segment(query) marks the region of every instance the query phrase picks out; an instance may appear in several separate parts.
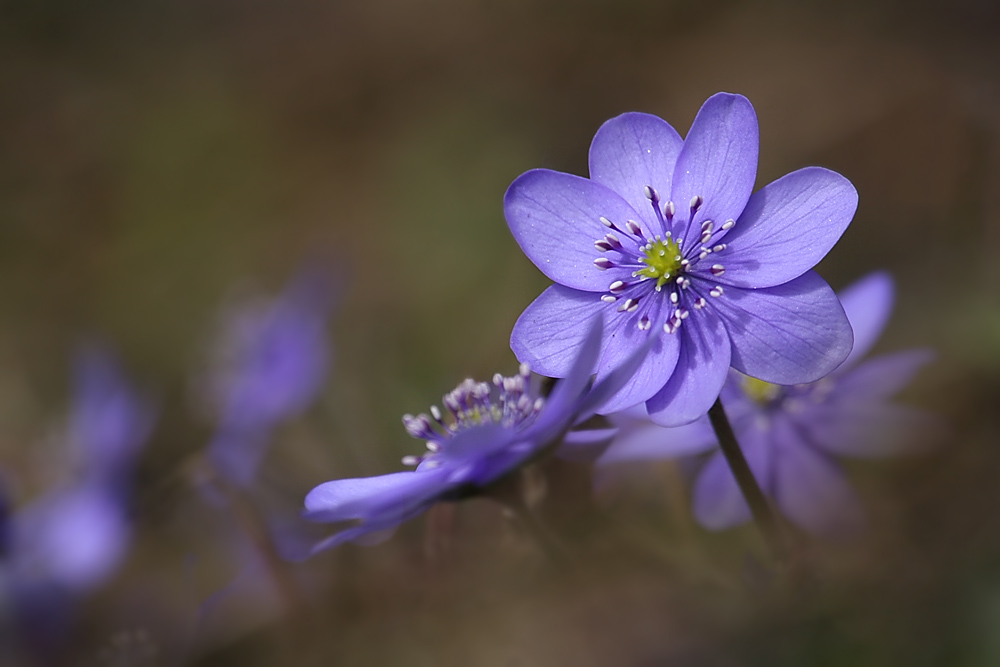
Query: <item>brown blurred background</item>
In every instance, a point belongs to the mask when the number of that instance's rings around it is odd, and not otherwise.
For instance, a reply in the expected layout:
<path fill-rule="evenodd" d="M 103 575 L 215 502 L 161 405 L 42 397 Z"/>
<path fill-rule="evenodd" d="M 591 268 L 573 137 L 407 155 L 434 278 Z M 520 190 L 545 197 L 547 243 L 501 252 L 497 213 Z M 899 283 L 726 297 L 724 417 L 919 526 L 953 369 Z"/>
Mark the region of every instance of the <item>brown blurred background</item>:
<path fill-rule="evenodd" d="M 46 0 L 0 3 L 0 457 L 16 498 L 29 498 L 47 485 L 47 462 L 61 453 L 46 435 L 66 408 L 69 353 L 81 336 L 104 335 L 120 350 L 132 375 L 160 397 L 160 423 L 140 476 L 139 541 L 124 574 L 96 599 L 76 642 L 79 664 L 168 664 L 194 619 L 196 602 L 229 576 L 222 554 L 208 557 L 206 581 L 189 585 L 185 560 L 208 540 L 184 463 L 204 446 L 212 427 L 193 390 L 223 305 L 243 292 L 277 292 L 303 261 L 319 259 L 335 269 L 341 295 L 330 332 L 336 365 L 324 396 L 307 416 L 281 430 L 269 463 L 271 482 L 295 501 L 320 480 L 388 472 L 417 447 L 400 427 L 399 415 L 422 410 L 464 377 L 514 369 L 507 339 L 517 314 L 548 284 L 513 243 L 500 202 L 512 178 L 539 165 L 585 175 L 590 137 L 605 119 L 629 109 L 656 113 L 685 133 L 703 99 L 720 90 L 746 94 L 757 109 L 762 134 L 758 186 L 809 163 L 833 168 L 854 181 L 862 200 L 854 223 L 819 270 L 837 289 L 875 268 L 889 268 L 898 280 L 897 310 L 878 350 L 931 344 L 940 356 L 904 397 L 951 419 L 955 438 L 930 455 L 850 467 L 871 516 L 870 534 L 851 544 L 807 543 L 804 582 L 771 586 L 754 530 L 709 535 L 687 520 L 677 470 L 665 464 L 647 496 L 593 506 L 584 469 L 562 464 L 549 471 L 548 510 L 553 527 L 581 556 L 573 568 L 552 568 L 483 500 L 414 521 L 380 547 L 348 546 L 291 572 L 310 584 L 295 611 L 266 591 L 199 630 L 193 657 L 204 664 L 581 665 L 1000 665 L 1000 5 L 991 1 L 919 2 L 380 0 L 365 2 L 101 1 L 86 3 Z M 106 649 L 116 635 L 139 631 L 156 650 L 139 659 Z"/>

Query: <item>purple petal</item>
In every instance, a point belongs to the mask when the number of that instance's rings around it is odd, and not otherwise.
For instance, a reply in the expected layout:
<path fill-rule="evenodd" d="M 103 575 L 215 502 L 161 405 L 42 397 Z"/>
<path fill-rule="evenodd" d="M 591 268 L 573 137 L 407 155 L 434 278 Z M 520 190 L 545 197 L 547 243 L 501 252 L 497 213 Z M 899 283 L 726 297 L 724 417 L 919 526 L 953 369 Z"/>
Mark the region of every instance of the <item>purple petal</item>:
<path fill-rule="evenodd" d="M 56 492 L 33 503 L 14 516 L 12 524 L 12 542 L 16 547 L 13 562 L 16 573 L 30 579 L 40 576 L 61 586 L 76 590 L 88 590 L 101 583 L 114 573 L 126 552 L 130 536 L 130 528 L 121 503 L 117 497 L 96 485 L 85 485 L 77 488 Z"/>
<path fill-rule="evenodd" d="M 749 101 L 744 96 L 718 93 L 707 100 L 698 112 L 677 159 L 671 197 L 681 220 L 686 219 L 689 204 L 694 196 L 702 197 L 703 203 L 695 218 L 696 224 L 690 224 L 684 236 L 684 248 L 695 244 L 701 221 L 712 220 L 718 226 L 730 219 L 738 218 L 751 195 L 756 175 L 759 139 L 756 115 Z"/>
<path fill-rule="evenodd" d="M 602 392 L 612 388 L 608 383 L 609 379 L 618 384 L 622 377 L 614 377 L 616 369 L 621 368 L 635 352 L 649 344 L 652 336 L 651 346 L 642 361 L 629 380 L 615 392 L 608 394 L 598 409 L 600 413 L 605 414 L 621 411 L 646 401 L 662 388 L 670 378 L 677 363 L 680 346 L 679 338 L 665 334 L 662 329 L 663 319 L 660 314 L 663 300 L 657 299 L 648 313 L 653 324 L 648 331 L 639 330 L 633 318 L 616 313 L 617 318 L 616 327 L 605 345 L 605 351 L 600 363 L 595 390 L 599 387 Z"/>
<path fill-rule="evenodd" d="M 835 385 L 833 399 L 842 398 L 855 402 L 880 401 L 890 398 L 909 385 L 916 373 L 934 358 L 934 352 L 928 349 L 913 349 L 875 357 L 842 374 L 838 373 L 834 381 Z"/>
<path fill-rule="evenodd" d="M 153 410 L 130 386 L 113 354 L 107 349 L 98 345 L 90 345 L 81 350 L 75 361 L 74 406 L 70 421 L 72 439 L 79 449 L 80 464 L 90 475 L 98 477 L 121 476 L 131 465 L 148 438 L 153 424 Z"/>
<path fill-rule="evenodd" d="M 774 462 L 774 497 L 783 514 L 800 527 L 816 534 L 833 537 L 849 535 L 858 531 L 864 523 L 863 509 L 840 468 L 828 457 L 805 444 L 783 420 L 776 420 L 774 438 L 779 443 Z"/>
<path fill-rule="evenodd" d="M 894 283 L 888 272 L 880 271 L 868 275 L 842 290 L 838 296 L 854 331 L 854 343 L 853 350 L 840 368 L 845 369 L 854 364 L 870 351 L 886 326 L 893 307 L 894 297 Z"/>
<path fill-rule="evenodd" d="M 665 386 L 646 403 L 651 419 L 662 426 L 677 426 L 692 422 L 704 415 L 719 396 L 728 373 L 731 357 L 731 349 L 729 336 L 721 318 L 709 307 L 692 313 L 683 323 L 678 332 L 666 336 L 682 336 L 678 361 L 673 374 Z"/>
<path fill-rule="evenodd" d="M 833 171 L 817 167 L 809 167 L 791 173 L 771 183 L 752 195 L 733 229 L 724 238 L 726 249 L 711 256 L 725 267 L 725 273 L 717 279 L 724 284 L 748 288 L 772 287 L 794 279 L 813 267 L 825 256 L 845 231 L 857 208 L 858 197 L 855 188 L 847 179 Z"/>
<path fill-rule="evenodd" d="M 356 519 L 376 519 L 383 513 L 387 516 L 398 516 L 407 512 L 415 506 L 447 490 L 444 482 L 446 474 L 440 469 L 425 471 L 407 471 L 372 477 L 335 480 L 321 484 L 310 491 L 306 496 L 304 518 L 322 522 L 335 522 Z"/>
<path fill-rule="evenodd" d="M 617 428 L 599 428 L 597 429 L 587 429 L 572 431 L 566 434 L 560 447 L 556 453 L 559 457 L 567 460 L 591 463 L 597 459 L 605 450 L 618 430 Z"/>
<path fill-rule="evenodd" d="M 523 311 L 514 325 L 511 337 L 511 348 L 518 360 L 529 365 L 537 373 L 551 377 L 565 377 L 570 371 L 593 321 L 607 306 L 595 294 L 565 287 L 561 285 L 553 285 L 548 288 Z M 602 347 L 606 346 L 610 330 L 610 326 L 605 331 Z"/>
<path fill-rule="evenodd" d="M 594 292 L 604 292 L 614 280 L 630 280 L 632 269 L 614 268 L 602 271 L 593 264 L 593 260 L 602 254 L 594 246 L 595 241 L 604 237 L 610 230 L 599 221 L 602 216 L 621 226 L 629 219 L 641 222 L 640 216 L 615 192 L 588 179 L 551 170 L 537 169 L 522 174 L 509 186 L 504 201 L 505 215 L 512 233 L 526 255 L 548 278 L 567 287 Z M 634 244 L 626 236 L 620 235 L 621 242 Z M 613 261 L 619 254 L 612 251 L 607 257 Z"/>
<path fill-rule="evenodd" d="M 725 290 L 723 296 L 711 300 L 709 305 L 717 308 L 724 319 L 732 342 L 732 366 L 744 374 L 773 383 L 789 385 L 816 381 L 835 369 L 849 354 L 853 339 L 850 325 L 834 292 L 815 272 L 809 271 L 793 281 L 775 287 L 753 290 L 731 287 Z"/>
<path fill-rule="evenodd" d="M 621 428 L 611 444 L 597 462 L 597 466 L 626 461 L 643 461 L 669 459 L 701 453 L 717 446 L 717 441 L 709 423 L 704 418 L 689 424 L 673 428 L 663 427 L 648 421 L 644 422 L 636 422 Z"/>
<path fill-rule="evenodd" d="M 622 196 L 643 219 L 648 228 L 660 231 L 660 224 L 645 193 L 645 186 L 652 186 L 662 198 L 669 196 L 677 157 L 684 143 L 676 130 L 665 121 L 650 114 L 632 112 L 623 114 L 605 122 L 595 135 L 589 153 L 590 176 L 592 180 L 605 186 Z"/>
<path fill-rule="evenodd" d="M 944 440 L 948 433 L 945 423 L 938 417 L 906 405 L 858 402 L 846 404 L 825 404 L 812 408 L 797 418 L 803 432 L 812 444 L 832 454 L 864 458 L 874 458 L 919 452 Z"/>
<path fill-rule="evenodd" d="M 721 530 L 733 527 L 749 521 L 751 517 L 750 510 L 721 451 L 712 457 L 702 470 L 695 484 L 693 495 L 693 511 L 698 522 L 710 530 Z M 740 445 L 759 485 L 766 494 L 770 486 L 770 464 L 772 454 L 767 432 L 754 428 L 740 433 Z"/>
<path fill-rule="evenodd" d="M 599 314 L 592 319 L 586 337 L 578 349 L 577 356 L 569 372 L 564 379 L 558 382 L 546 401 L 546 405 L 534 424 L 528 430 L 534 435 L 524 434 L 525 438 L 540 437 L 544 440 L 560 436 L 575 420 L 579 400 L 585 391 L 594 372 L 600 352 L 603 332 L 603 317 Z"/>

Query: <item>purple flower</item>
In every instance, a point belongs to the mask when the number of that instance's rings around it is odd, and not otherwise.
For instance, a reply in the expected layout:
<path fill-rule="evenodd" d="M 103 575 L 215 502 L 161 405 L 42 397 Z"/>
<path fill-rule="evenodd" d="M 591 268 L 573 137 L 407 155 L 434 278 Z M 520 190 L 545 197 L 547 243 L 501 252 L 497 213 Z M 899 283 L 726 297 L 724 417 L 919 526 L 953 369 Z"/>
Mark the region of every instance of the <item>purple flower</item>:
<path fill-rule="evenodd" d="M 830 375 L 814 383 L 787 386 L 773 385 L 732 371 L 721 397 L 745 456 L 760 486 L 786 517 L 802 528 L 818 534 L 833 535 L 855 531 L 863 521 L 861 507 L 833 456 L 876 457 L 907 451 L 940 433 L 941 424 L 932 416 L 906 406 L 889 402 L 932 357 L 928 350 L 918 349 L 880 356 L 859 364 L 859 360 L 874 344 L 885 326 L 892 307 L 893 285 L 887 273 L 873 273 L 843 291 L 841 299 L 854 331 L 855 345 L 850 357 Z M 678 429 L 642 425 L 640 420 L 615 417 L 626 425 L 597 463 L 604 466 L 619 461 L 667 458 L 705 451 L 716 445 L 706 418 Z M 711 529 L 723 529 L 746 522 L 750 517 L 749 509 L 721 452 L 716 452 L 699 473 L 694 489 L 694 512 L 700 523 Z"/>
<path fill-rule="evenodd" d="M 407 415 L 402 419 L 409 435 L 426 442 L 426 454 L 404 458 L 404 463 L 417 466 L 415 470 L 373 477 L 329 481 L 314 488 L 305 498 L 305 518 L 318 522 L 362 521 L 358 524 L 337 533 L 313 547 L 312 553 L 391 528 L 427 510 L 435 502 L 456 500 L 478 493 L 525 464 L 551 451 L 570 427 L 588 417 L 632 375 L 648 349 L 643 346 L 612 373 L 588 390 L 589 382 L 599 351 L 603 326 L 599 319 L 592 321 L 567 375 L 546 399 L 538 396 L 526 364 L 515 377 L 495 375 L 491 384 L 466 380 L 443 398 L 444 410 L 432 406 L 429 414 Z"/>
<path fill-rule="evenodd" d="M 823 258 L 845 230 L 857 206 L 857 193 L 844 177 L 816 166 L 790 173 L 751 195 L 756 173 L 759 133 L 754 109 L 743 96 L 720 93 L 705 101 L 684 141 L 667 122 L 647 114 L 627 113 L 607 121 L 597 132 L 590 149 L 590 179 L 542 169 L 527 172 L 514 181 L 505 195 L 505 212 L 512 233 L 524 252 L 554 284 L 525 309 L 514 327 L 510 343 L 517 357 L 545 376 L 565 376 L 591 319 L 602 312 L 607 322 L 597 374 L 600 380 L 647 337 L 656 341 L 635 377 L 601 411 L 615 412 L 643 402 L 653 419 L 664 426 L 688 423 L 705 413 L 717 398 L 730 368 L 775 383 L 790 384 L 815 381 L 837 367 L 852 349 L 851 329 L 831 288 L 810 269 Z"/>
<path fill-rule="evenodd" d="M 152 409 L 130 387 L 110 353 L 96 346 L 87 349 L 77 358 L 75 392 L 69 425 L 70 457 L 77 473 L 74 479 L 15 511 L 0 511 L 5 554 L 0 554 L 0 585 L 10 597 L 15 615 L 31 637 L 44 644 L 65 631 L 71 601 L 77 596 L 99 586 L 116 571 L 127 551 L 131 530 L 127 509 L 129 488 L 136 459 L 147 440 L 153 421 Z"/>
<path fill-rule="evenodd" d="M 263 307 L 249 307 L 237 313 L 231 320 L 222 342 L 226 368 L 215 376 L 214 394 L 221 411 L 219 431 L 209 447 L 210 460 L 219 472 L 236 483 L 247 484 L 253 479 L 272 429 L 279 423 L 303 411 L 320 391 L 330 363 L 326 333 L 326 321 L 331 305 L 329 284 L 325 276 L 308 273 L 299 276 L 279 298 Z"/>

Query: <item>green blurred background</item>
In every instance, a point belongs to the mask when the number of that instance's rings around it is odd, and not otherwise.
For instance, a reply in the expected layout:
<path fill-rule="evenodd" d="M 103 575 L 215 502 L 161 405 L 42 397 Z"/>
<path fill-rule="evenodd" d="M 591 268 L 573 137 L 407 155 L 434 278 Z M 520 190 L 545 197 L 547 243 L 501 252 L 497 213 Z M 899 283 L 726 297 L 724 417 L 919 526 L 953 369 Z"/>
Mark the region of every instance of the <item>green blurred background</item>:
<path fill-rule="evenodd" d="M 548 470 L 547 520 L 580 555 L 574 568 L 553 568 L 484 500 L 416 520 L 378 547 L 348 546 L 288 572 L 306 592 L 290 604 L 264 585 L 199 628 L 190 657 L 203 664 L 594 665 L 1000 665 L 1000 5 L 992 1 L 922 2 L 375 0 L 366 2 L 62 1 L 0 2 L 0 459 L 14 497 L 26 500 L 46 487 L 63 446 L 50 435 L 67 406 L 70 353 L 83 336 L 101 335 L 119 349 L 131 374 L 159 397 L 160 423 L 141 470 L 137 545 L 122 576 L 92 600 L 73 645 L 80 664 L 170 664 L 195 621 L 198 603 L 239 569 L 200 508 L 190 463 L 211 436 L 212 423 L 196 390 L 224 307 L 244 294 L 275 293 L 306 259 L 332 267 L 341 293 L 330 331 L 336 369 L 315 409 L 280 431 L 267 466 L 269 483 L 294 502 L 326 478 L 387 473 L 418 446 L 401 429 L 399 415 L 423 410 L 463 378 L 514 370 L 507 339 L 516 316 L 548 284 L 508 235 L 500 201 L 508 184 L 526 169 L 542 166 L 585 175 L 588 142 L 603 120 L 629 109 L 657 113 L 684 134 L 703 100 L 721 89 L 750 97 L 762 128 L 758 187 L 801 166 L 819 163 L 852 179 L 862 202 L 854 223 L 818 270 L 838 289 L 873 269 L 888 268 L 898 280 L 898 306 L 878 351 L 931 344 L 940 356 L 904 397 L 950 419 L 954 437 L 929 455 L 850 467 L 872 519 L 869 534 L 851 544 L 805 543 L 805 579 L 792 586 L 770 584 L 753 528 L 711 535 L 690 523 L 677 469 L 666 463 L 630 492 L 595 505 L 584 468 L 561 463 Z"/>

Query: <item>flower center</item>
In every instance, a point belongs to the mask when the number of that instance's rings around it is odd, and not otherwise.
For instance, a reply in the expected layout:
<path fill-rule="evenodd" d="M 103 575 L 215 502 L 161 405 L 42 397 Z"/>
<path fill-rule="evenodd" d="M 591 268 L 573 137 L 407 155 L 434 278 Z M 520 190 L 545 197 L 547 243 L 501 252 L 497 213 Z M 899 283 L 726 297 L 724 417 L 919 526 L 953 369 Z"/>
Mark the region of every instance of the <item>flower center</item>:
<path fill-rule="evenodd" d="M 755 378 L 744 376 L 741 381 L 743 391 L 746 396 L 759 405 L 767 405 L 774 401 L 778 397 L 781 392 L 781 386 L 774 384 Z"/>
<path fill-rule="evenodd" d="M 643 276 L 657 281 L 656 285 L 659 289 L 670 280 L 675 278 L 683 269 L 682 263 L 683 259 L 679 245 L 669 234 L 666 239 L 657 238 L 641 248 L 642 254 L 638 261 L 645 263 L 645 267 L 635 272 L 635 276 Z"/>
<path fill-rule="evenodd" d="M 506 377 L 496 374 L 493 378 L 493 388 L 487 383 L 467 379 L 443 397 L 444 412 L 436 406 L 431 406 L 429 415 L 423 413 L 416 416 L 409 414 L 403 416 L 404 427 L 412 437 L 425 441 L 428 452 L 419 456 L 408 456 L 403 458 L 404 465 L 417 465 L 426 460 L 434 460 L 434 455 L 445 447 L 448 440 L 458 432 L 487 424 L 498 424 L 507 428 L 521 428 L 535 417 L 544 405 L 544 399 L 536 396 L 530 385 L 530 370 L 526 364 L 522 364 L 517 375 Z"/>

